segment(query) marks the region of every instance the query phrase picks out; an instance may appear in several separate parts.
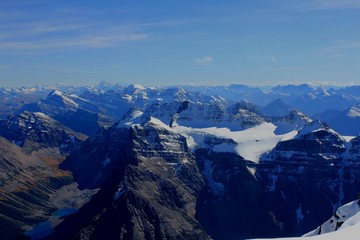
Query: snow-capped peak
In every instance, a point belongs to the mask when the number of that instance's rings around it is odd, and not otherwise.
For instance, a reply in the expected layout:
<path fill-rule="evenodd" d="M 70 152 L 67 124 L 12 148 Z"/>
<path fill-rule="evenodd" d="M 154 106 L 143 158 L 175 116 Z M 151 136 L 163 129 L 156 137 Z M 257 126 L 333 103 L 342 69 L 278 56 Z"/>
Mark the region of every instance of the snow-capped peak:
<path fill-rule="evenodd" d="M 58 90 L 52 90 L 54 91 L 50 92 L 49 96 L 52 95 L 61 96 L 62 98 L 63 94 L 63 93 Z"/>

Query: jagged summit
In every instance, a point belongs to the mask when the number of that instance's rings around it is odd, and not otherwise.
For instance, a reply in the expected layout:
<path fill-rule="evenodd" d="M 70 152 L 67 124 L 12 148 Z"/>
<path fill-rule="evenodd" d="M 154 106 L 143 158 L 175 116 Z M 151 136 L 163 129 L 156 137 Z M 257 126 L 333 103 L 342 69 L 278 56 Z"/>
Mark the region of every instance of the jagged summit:
<path fill-rule="evenodd" d="M 295 110 L 292 110 L 288 115 L 281 117 L 272 117 L 271 116 L 270 121 L 274 123 L 277 127 L 275 131 L 276 134 L 284 134 L 294 130 L 299 130 L 303 128 L 306 125 L 312 122 L 310 118 L 299 111 Z"/>

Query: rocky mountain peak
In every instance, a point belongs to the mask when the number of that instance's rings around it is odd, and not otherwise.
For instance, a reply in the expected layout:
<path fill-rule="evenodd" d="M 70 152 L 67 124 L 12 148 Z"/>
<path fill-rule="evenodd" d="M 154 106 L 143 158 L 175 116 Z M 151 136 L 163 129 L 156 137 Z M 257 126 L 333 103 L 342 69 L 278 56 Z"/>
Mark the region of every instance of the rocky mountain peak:
<path fill-rule="evenodd" d="M 293 122 L 301 119 L 302 120 L 303 120 L 308 123 L 312 122 L 311 118 L 310 118 L 301 112 L 297 110 L 292 110 L 288 116 L 287 117 L 289 120 Z"/>
<path fill-rule="evenodd" d="M 78 104 L 72 99 L 71 95 L 65 93 L 57 90 L 53 90 L 53 91 L 49 93 L 47 97 L 44 99 L 43 100 L 44 103 L 63 108 L 77 109 L 78 108 Z"/>
<path fill-rule="evenodd" d="M 75 177 L 82 187 L 101 188 L 98 196 L 90 201 L 89 206 L 59 227 L 67 229 L 74 224 L 78 226 L 75 231 L 59 231 L 62 235 L 57 235 L 58 239 L 65 238 L 87 232 L 88 236 L 97 238 L 101 235 L 112 236 L 122 239 L 210 239 L 195 218 L 196 197 L 204 183 L 195 162 L 195 158 L 188 149 L 185 137 L 178 134 L 165 124 L 153 117 L 143 117 L 141 123 L 122 127 L 118 122 L 109 128 L 101 128 L 95 136 L 91 137 L 64 162 L 63 167 L 73 172 Z M 109 229 L 104 223 L 112 222 L 114 226 Z M 92 230 L 88 231 L 91 225 Z"/>

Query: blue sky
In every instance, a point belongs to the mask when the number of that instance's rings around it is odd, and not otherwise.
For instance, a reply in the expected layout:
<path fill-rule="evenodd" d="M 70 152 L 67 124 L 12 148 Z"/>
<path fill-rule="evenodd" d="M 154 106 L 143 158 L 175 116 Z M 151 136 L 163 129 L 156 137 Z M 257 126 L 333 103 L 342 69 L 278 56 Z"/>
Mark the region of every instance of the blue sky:
<path fill-rule="evenodd" d="M 201 84 L 220 85 L 235 83 L 259 86 L 266 85 L 309 83 L 315 85 L 351 85 L 360 83 L 360 0 L 272 0 L 256 1 L 252 0 L 236 1 L 232 0 L 224 1 L 155 1 L 115 1 L 75 0 L 71 1 L 27 0 L 0 1 L 0 86 L 15 86 L 58 83 L 79 85 L 94 84 L 103 81 L 118 83 L 139 83 L 145 85 Z"/>

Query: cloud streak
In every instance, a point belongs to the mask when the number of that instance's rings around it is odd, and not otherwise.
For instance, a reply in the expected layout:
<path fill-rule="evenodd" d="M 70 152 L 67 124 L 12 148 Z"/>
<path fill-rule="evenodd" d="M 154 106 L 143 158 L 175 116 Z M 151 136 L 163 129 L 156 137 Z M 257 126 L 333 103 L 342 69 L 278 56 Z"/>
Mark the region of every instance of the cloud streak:
<path fill-rule="evenodd" d="M 204 65 L 209 65 L 214 61 L 213 57 L 209 56 L 205 56 L 203 57 L 199 57 L 194 59 L 193 62 L 193 63 L 197 65 L 201 65 L 206 66 Z"/>
<path fill-rule="evenodd" d="M 348 40 L 337 40 L 339 41 L 334 41 L 332 45 L 321 49 L 320 50 L 321 53 L 326 55 L 331 58 L 335 58 L 342 57 L 355 50 L 356 50 L 360 49 L 360 41 Z"/>
<path fill-rule="evenodd" d="M 128 42 L 134 41 L 143 40 L 147 38 L 147 34 L 120 34 L 116 35 L 105 35 L 93 36 L 81 37 L 81 36 L 70 38 L 62 38 L 42 40 L 18 41 L 0 41 L 0 49 L 5 50 L 19 50 L 17 51 L 26 50 L 43 50 L 67 48 L 79 47 L 82 48 L 95 48 L 114 47 L 118 46 L 123 43 Z"/>

